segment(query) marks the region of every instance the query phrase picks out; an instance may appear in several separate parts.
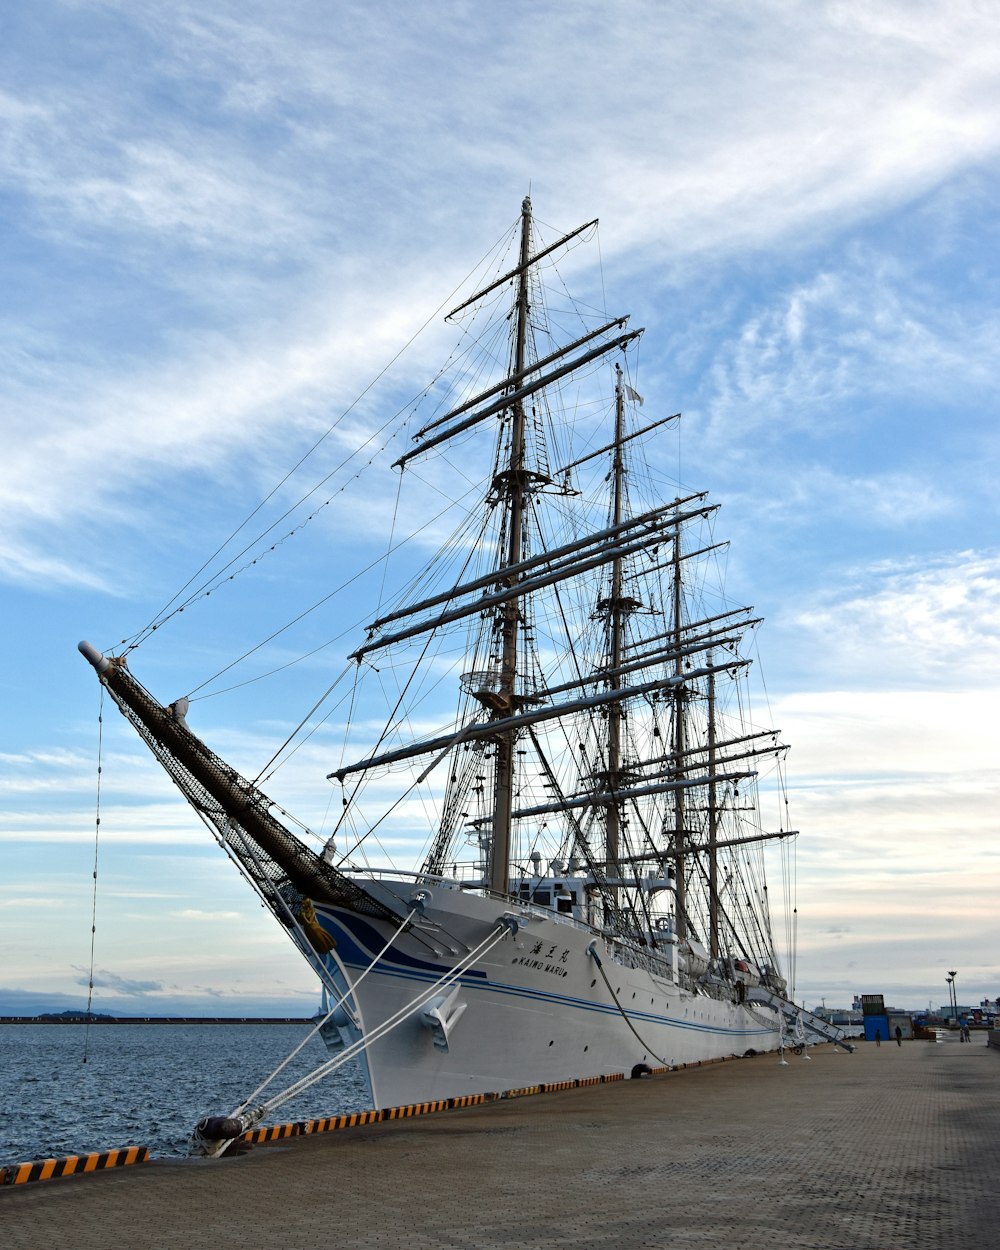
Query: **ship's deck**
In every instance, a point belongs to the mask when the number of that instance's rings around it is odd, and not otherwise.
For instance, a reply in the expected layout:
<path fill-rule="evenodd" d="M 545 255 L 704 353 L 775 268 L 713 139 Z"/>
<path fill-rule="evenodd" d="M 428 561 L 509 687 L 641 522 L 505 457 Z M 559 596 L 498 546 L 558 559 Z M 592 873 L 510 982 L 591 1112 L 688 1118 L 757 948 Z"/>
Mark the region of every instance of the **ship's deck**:
<path fill-rule="evenodd" d="M 774 1054 L 655 1077 L 567 1090 L 258 1146 L 246 1157 L 216 1161 L 164 1161 L 0 1190 L 0 1221 L 8 1250 L 67 1244 L 78 1250 L 214 1247 L 363 1248 L 598 1247 L 853 1250 L 955 1249 L 995 1244 L 1000 1208 L 993 1161 L 1000 1143 L 1000 1054 L 975 1033 L 972 1043 L 861 1043 L 853 1056 L 824 1045 L 782 1067 Z"/>

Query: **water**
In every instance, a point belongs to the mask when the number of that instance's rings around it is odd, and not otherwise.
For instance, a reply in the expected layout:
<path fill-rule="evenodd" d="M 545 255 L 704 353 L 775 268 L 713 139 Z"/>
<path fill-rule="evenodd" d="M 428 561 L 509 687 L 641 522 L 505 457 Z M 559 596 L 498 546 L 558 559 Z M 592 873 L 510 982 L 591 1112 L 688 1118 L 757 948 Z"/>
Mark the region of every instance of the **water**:
<path fill-rule="evenodd" d="M 206 1114 L 228 1114 L 247 1097 L 302 1040 L 312 1027 L 305 1024 L 202 1023 L 160 1024 L 144 1023 L 91 1025 L 84 1064 L 85 1025 L 0 1024 L 0 1166 L 27 1161 L 102 1151 L 128 1145 L 148 1146 L 153 1157 L 184 1156 L 193 1125 Z M 281 1123 L 365 1109 L 371 1105 L 358 1066 L 349 1064 L 266 1116 L 264 1123 Z M 330 1054 L 315 1036 L 276 1080 L 275 1091 L 317 1067 Z M 272 1086 L 261 1097 L 271 1097 Z"/>

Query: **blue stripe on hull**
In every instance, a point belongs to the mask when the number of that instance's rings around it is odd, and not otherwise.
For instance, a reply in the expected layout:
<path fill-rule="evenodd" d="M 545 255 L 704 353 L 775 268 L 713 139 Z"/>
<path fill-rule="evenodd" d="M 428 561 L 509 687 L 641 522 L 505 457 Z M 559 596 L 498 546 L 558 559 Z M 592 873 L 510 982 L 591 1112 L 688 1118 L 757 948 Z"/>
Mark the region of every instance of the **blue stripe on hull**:
<path fill-rule="evenodd" d="M 470 970 L 459 977 L 456 982 L 467 988 L 538 1003 L 543 1003 L 606 1015 L 619 1016 L 620 1012 L 613 1003 L 604 1004 L 530 987 L 491 981 L 486 971 Z M 351 928 L 347 927 L 344 918 L 340 914 L 330 918 L 337 927 L 337 957 L 348 968 L 360 973 L 368 968 L 376 952 L 384 946 L 384 941 L 372 925 L 355 916 L 350 916 Z M 450 966 L 417 959 L 393 948 L 379 961 L 378 975 L 418 984 L 432 984 L 450 972 Z M 762 1026 L 730 1028 L 637 1010 L 627 1010 L 628 1018 L 633 1021 L 724 1037 L 745 1038 L 772 1034 L 776 1029 Z M 375 939 L 374 952 L 359 945 L 359 937 Z"/>

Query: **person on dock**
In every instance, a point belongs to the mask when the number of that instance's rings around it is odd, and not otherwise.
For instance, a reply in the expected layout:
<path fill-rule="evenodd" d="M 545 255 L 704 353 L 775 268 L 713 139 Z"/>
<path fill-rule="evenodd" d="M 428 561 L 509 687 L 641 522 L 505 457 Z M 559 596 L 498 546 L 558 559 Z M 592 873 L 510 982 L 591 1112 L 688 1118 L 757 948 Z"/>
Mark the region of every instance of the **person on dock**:
<path fill-rule="evenodd" d="M 875 1033 L 875 1039 L 876 1047 L 880 1048 L 881 1044 L 881 1032 L 878 1028 Z"/>
<path fill-rule="evenodd" d="M 901 1047 L 902 1039 L 902 1032 L 901 1028 L 898 1024 L 895 1028 L 895 1037 L 897 1045 Z"/>

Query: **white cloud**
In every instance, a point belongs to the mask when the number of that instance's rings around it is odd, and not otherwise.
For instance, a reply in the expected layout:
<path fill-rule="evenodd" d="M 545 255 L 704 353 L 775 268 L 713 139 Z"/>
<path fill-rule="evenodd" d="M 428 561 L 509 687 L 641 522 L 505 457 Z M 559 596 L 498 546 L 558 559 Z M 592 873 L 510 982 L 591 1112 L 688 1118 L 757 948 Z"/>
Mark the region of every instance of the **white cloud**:
<path fill-rule="evenodd" d="M 227 922 L 243 918 L 241 913 L 233 911 L 206 911 L 198 909 L 188 908 L 172 913 L 178 918 L 184 920 L 195 920 L 220 921 Z"/>
<path fill-rule="evenodd" d="M 23 907 L 36 911 L 47 911 L 52 908 L 59 908 L 65 906 L 65 900 L 55 897 L 22 896 L 11 898 L 0 898 L 0 907 L 17 908 Z"/>
<path fill-rule="evenodd" d="M 956 397 L 996 389 L 989 345 L 997 340 L 1000 324 L 990 298 L 953 303 L 948 290 L 916 277 L 912 263 L 904 273 L 902 262 L 868 246 L 845 253 L 838 269 L 824 269 L 778 296 L 772 306 L 755 313 L 740 327 L 737 337 L 718 346 L 706 402 L 714 416 L 725 423 L 718 438 L 731 438 L 734 422 L 744 435 L 751 431 L 773 442 L 800 428 L 825 441 L 870 420 L 871 409 L 888 398 L 922 408 L 932 404 L 948 410 Z M 909 449 L 904 441 L 898 449 L 903 455 Z M 906 437 L 894 429 L 891 437 Z"/>
<path fill-rule="evenodd" d="M 1000 663 L 1000 556 L 987 552 L 963 552 L 946 559 L 915 558 L 903 565 L 892 563 L 856 571 L 857 588 L 843 587 L 795 613 L 792 627 L 802 633 L 801 644 L 804 650 L 822 649 L 824 681 L 840 680 L 856 690 L 875 682 L 881 690 L 906 688 L 979 691 L 989 687 Z"/>
<path fill-rule="evenodd" d="M 906 776 L 909 784 L 935 784 L 941 779 L 953 778 L 958 789 L 967 788 L 971 777 L 988 774 L 993 762 L 989 729 L 996 693 L 981 683 L 961 689 L 951 684 L 935 691 L 923 680 L 913 690 L 884 680 L 895 676 L 884 657 L 875 657 L 863 674 L 855 669 L 850 675 L 857 680 L 839 690 L 815 690 L 785 695 L 773 702 L 773 715 L 794 742 L 794 775 L 813 779 L 817 785 L 826 786 L 838 780 L 868 781 L 870 786 L 893 785 Z M 859 662 L 865 661 L 869 651 L 859 650 Z M 883 681 L 875 682 L 872 670 L 880 671 Z M 871 803 L 873 793 L 866 789 L 865 802 Z"/>
<path fill-rule="evenodd" d="M 132 996 L 143 997 L 148 994 L 162 991 L 164 987 L 160 981 L 130 979 L 105 969 L 95 969 L 92 974 L 87 973 L 77 978 L 77 984 L 86 985 L 91 982 L 96 989 L 108 989 L 114 992 Z"/>
<path fill-rule="evenodd" d="M 165 321 L 168 337 L 141 368 L 67 362 L 13 393 L 10 419 L 20 425 L 4 486 L 7 577 L 110 585 L 106 558 L 95 554 L 93 568 L 56 553 L 59 526 L 78 519 L 117 520 L 121 531 L 137 523 L 142 493 L 154 478 L 172 483 L 191 470 L 222 480 L 278 448 L 273 424 L 310 423 L 322 390 L 344 394 L 344 361 L 376 361 L 378 350 L 318 314 L 320 286 L 342 313 L 364 305 L 364 333 L 390 341 L 388 307 L 415 303 L 406 232 L 428 211 L 441 219 L 440 175 L 449 170 L 456 109 L 468 137 L 483 129 L 475 159 L 487 166 L 500 148 L 522 190 L 541 151 L 553 154 L 553 183 L 574 218 L 595 182 L 611 219 L 603 245 L 611 252 L 631 251 L 644 270 L 664 247 L 678 258 L 710 247 L 753 244 L 896 202 L 995 146 L 997 93 L 981 10 L 951 5 L 948 17 L 887 5 L 876 22 L 863 6 L 837 5 L 818 23 L 813 6 L 777 6 L 736 32 L 712 4 L 678 22 L 675 11 L 640 3 L 627 27 L 608 27 L 595 47 L 588 12 L 541 11 L 530 47 L 460 5 L 434 14 L 438 38 L 425 47 L 426 22 L 407 6 L 385 12 L 347 5 L 334 29 L 316 23 L 309 4 L 282 14 L 264 6 L 103 5 L 101 32 L 119 53 L 115 77 L 68 75 L 61 93 L 33 91 L 29 79 L 4 101 L 11 128 L 6 165 L 8 187 L 38 204 L 24 220 L 54 227 L 108 257 L 148 235 L 137 279 L 123 293 L 125 305 L 159 299 L 164 280 L 178 292 L 161 315 L 192 315 L 191 333 Z M 920 360 L 914 384 L 953 372 L 975 352 L 964 325 L 944 339 L 875 281 L 864 302 L 835 275 L 790 293 L 785 308 L 750 321 L 718 381 L 720 399 L 763 421 L 780 405 L 785 421 L 882 379 L 895 385 Z M 504 144 L 501 130 L 527 82 L 563 81 L 547 62 L 554 53 L 608 91 L 543 95 L 542 147 L 525 151 Z M 482 225 L 465 220 L 433 241 L 425 225 L 418 230 L 423 262 L 433 273 L 454 244 L 483 245 Z M 582 127 L 589 135 L 586 171 L 563 155 Z M 329 148 L 330 178 L 315 176 L 316 145 Z M 175 111 L 155 107 L 158 85 L 178 103 Z M 269 146 L 256 121 L 280 129 L 281 141 Z M 151 53 L 150 66 L 132 63 L 134 43 Z M 381 179 L 398 187 L 398 201 L 382 200 Z M 995 342 L 995 327 L 983 326 L 976 344 Z M 414 134 L 420 132 L 422 161 L 412 162 Z M 495 174 L 474 200 L 499 190 Z M 351 180 L 349 197 L 337 185 L 338 172 Z M 365 152 L 378 142 L 379 170 Z M 448 52 L 448 38 L 472 58 Z"/>

